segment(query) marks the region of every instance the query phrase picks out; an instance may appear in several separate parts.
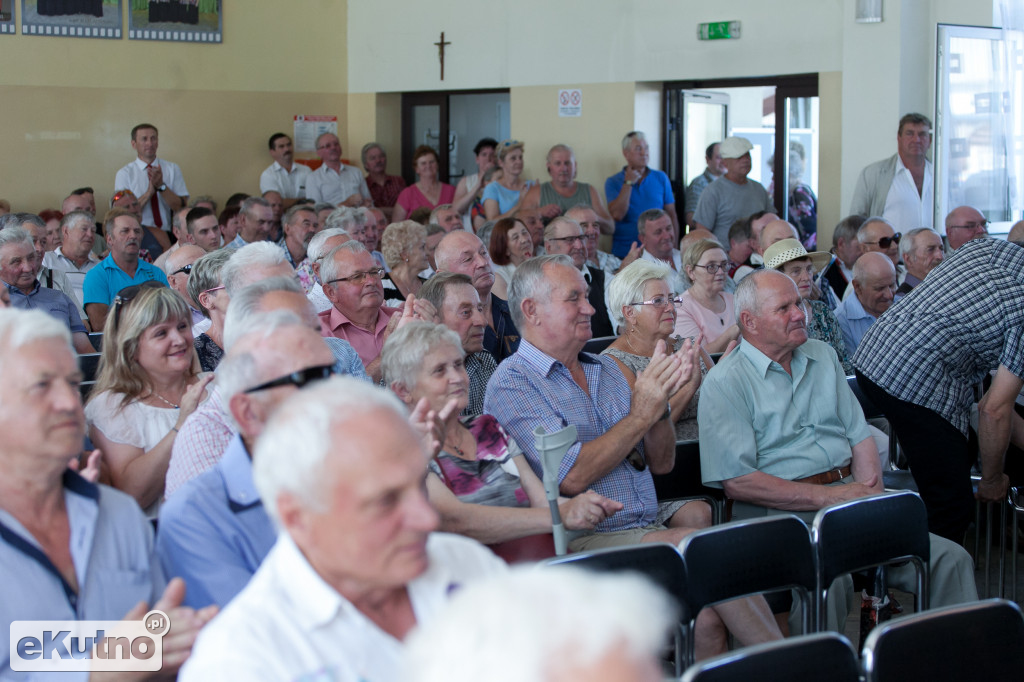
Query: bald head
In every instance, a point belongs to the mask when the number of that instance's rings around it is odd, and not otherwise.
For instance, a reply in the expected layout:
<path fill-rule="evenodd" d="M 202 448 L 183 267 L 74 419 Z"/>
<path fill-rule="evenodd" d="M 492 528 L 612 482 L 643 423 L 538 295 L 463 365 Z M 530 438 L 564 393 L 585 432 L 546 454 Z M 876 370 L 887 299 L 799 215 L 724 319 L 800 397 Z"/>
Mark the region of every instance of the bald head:
<path fill-rule="evenodd" d="M 946 235 L 950 248 L 954 251 L 971 240 L 988 236 L 986 219 L 981 212 L 971 206 L 960 206 L 949 213 L 945 220 Z"/>
<path fill-rule="evenodd" d="M 703 228 L 697 228 L 689 231 L 680 241 L 680 251 L 685 252 L 688 247 L 694 243 L 706 239 L 717 241 L 717 239 L 712 232 Z"/>
<path fill-rule="evenodd" d="M 1007 240 L 1013 242 L 1024 242 L 1024 220 L 1021 220 L 1013 225 L 1007 237 Z"/>
<path fill-rule="evenodd" d="M 896 287 L 896 275 L 895 268 L 891 260 L 886 254 L 879 252 L 866 252 L 854 263 L 853 274 L 854 291 L 864 310 L 875 317 L 881 316 L 892 304 Z"/>
<path fill-rule="evenodd" d="M 164 264 L 165 270 L 170 286 L 181 295 L 192 308 L 199 309 L 197 303 L 191 299 L 187 289 L 189 273 L 179 271 L 184 267 L 192 265 L 195 261 L 206 254 L 205 250 L 192 244 L 183 244 L 180 248 L 169 255 Z"/>
<path fill-rule="evenodd" d="M 455 230 L 447 235 L 439 242 L 435 251 L 435 260 L 438 272 L 456 272 L 469 276 L 482 299 L 488 296 L 495 280 L 488 253 L 482 242 L 475 234 L 462 230 Z"/>
<path fill-rule="evenodd" d="M 761 231 L 759 242 L 759 253 L 763 254 L 766 249 L 773 244 L 786 239 L 795 239 L 799 240 L 799 235 L 797 231 L 789 222 L 779 219 L 775 219 L 767 223 Z"/>

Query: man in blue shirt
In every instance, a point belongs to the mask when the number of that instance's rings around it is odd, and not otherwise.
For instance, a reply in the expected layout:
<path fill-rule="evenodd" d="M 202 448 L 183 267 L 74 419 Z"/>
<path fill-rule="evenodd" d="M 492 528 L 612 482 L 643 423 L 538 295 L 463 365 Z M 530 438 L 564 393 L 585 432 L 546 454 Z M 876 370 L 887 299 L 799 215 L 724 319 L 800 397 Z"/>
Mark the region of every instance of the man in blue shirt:
<path fill-rule="evenodd" d="M 864 253 L 855 263 L 853 270 L 853 292 L 844 298 L 836 309 L 835 314 L 841 328 L 848 353 L 852 356 L 857 349 L 863 336 L 876 320 L 892 306 L 897 286 L 895 269 L 889 257 L 884 254 L 876 252 Z"/>
<path fill-rule="evenodd" d="M 83 286 L 83 303 L 92 328 L 97 331 L 103 329 L 109 307 L 120 290 L 129 286 L 152 280 L 168 285 L 168 281 L 162 270 L 138 258 L 142 239 L 142 227 L 136 215 L 126 210 L 116 208 L 108 212 L 104 224 L 104 230 L 110 254 L 86 274 Z"/>
<path fill-rule="evenodd" d="M 607 179 L 605 185 L 605 191 L 609 212 L 615 221 L 613 241 L 613 255 L 624 259 L 638 236 L 637 220 L 644 211 L 655 208 L 663 210 L 670 216 L 675 236 L 675 244 L 679 239 L 679 223 L 675 206 L 675 200 L 668 177 L 664 172 L 649 168 L 649 147 L 643 132 L 634 131 L 627 134 L 622 140 L 622 152 L 627 162 L 623 170 Z"/>
<path fill-rule="evenodd" d="M 69 469 L 68 463 L 80 453 L 85 433 L 85 419 L 78 386 L 82 379 L 66 327 L 40 311 L 0 310 L 0 372 L 5 380 L 0 397 L 0 521 L 0 578 L 4 586 L 4 598 L 0 602 L 0 628 L 7 632 L 14 620 L 140 620 L 148 610 L 147 603 L 168 613 L 178 636 L 163 639 L 164 672 L 173 673 L 189 654 L 195 633 L 218 611 L 215 607 L 198 611 L 180 607 L 185 585 L 178 579 L 165 586 L 164 576 L 154 559 L 151 527 L 132 498 L 114 489 L 91 483 Z M 12 671 L 8 638 L 0 646 L 0 678 L 19 679 Z M 76 679 L 87 680 L 89 672 L 81 672 Z"/>

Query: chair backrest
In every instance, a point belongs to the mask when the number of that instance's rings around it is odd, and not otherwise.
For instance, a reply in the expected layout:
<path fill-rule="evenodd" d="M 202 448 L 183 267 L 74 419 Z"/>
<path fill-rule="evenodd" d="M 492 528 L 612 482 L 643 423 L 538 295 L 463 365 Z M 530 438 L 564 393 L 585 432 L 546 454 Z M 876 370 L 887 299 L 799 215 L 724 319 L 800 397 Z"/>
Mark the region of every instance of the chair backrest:
<path fill-rule="evenodd" d="M 101 353 L 91 353 L 78 355 L 79 367 L 83 375 L 83 381 L 87 382 L 91 382 L 95 381 L 98 371 L 98 367 L 101 356 Z"/>
<path fill-rule="evenodd" d="M 828 632 L 798 636 L 745 648 L 701 662 L 688 669 L 681 682 L 790 682 L 796 680 L 803 682 L 859 682 L 860 670 L 855 650 L 847 638 L 837 633 Z"/>
<path fill-rule="evenodd" d="M 103 332 L 92 332 L 87 335 L 93 347 L 97 352 L 101 352 L 102 348 Z"/>
<path fill-rule="evenodd" d="M 595 354 L 599 354 L 605 350 L 617 337 L 615 336 L 606 336 L 593 338 L 586 342 L 583 349 L 584 352 Z"/>
<path fill-rule="evenodd" d="M 1024 678 L 1024 618 L 1019 607 L 1012 602 L 995 599 L 917 613 L 882 623 L 872 630 L 865 643 L 862 662 L 867 682 L 885 682 L 899 680 L 927 680 L 933 682 L 972 680 L 1011 680 Z"/>
<path fill-rule="evenodd" d="M 779 515 L 759 519 L 733 522 L 695 532 L 684 539 L 681 550 L 686 566 L 686 599 L 691 613 L 696 615 L 702 608 L 737 597 L 795 587 L 802 592 L 805 617 L 805 632 L 809 631 L 810 596 L 815 586 L 814 555 L 809 531 L 805 523 L 794 515 Z"/>
<path fill-rule="evenodd" d="M 717 524 L 721 517 L 725 497 L 722 489 L 710 488 L 702 484 L 699 441 L 677 441 L 676 446 L 675 465 L 669 473 L 652 476 L 658 501 L 686 498 L 704 499 L 713 507 L 713 523 Z"/>

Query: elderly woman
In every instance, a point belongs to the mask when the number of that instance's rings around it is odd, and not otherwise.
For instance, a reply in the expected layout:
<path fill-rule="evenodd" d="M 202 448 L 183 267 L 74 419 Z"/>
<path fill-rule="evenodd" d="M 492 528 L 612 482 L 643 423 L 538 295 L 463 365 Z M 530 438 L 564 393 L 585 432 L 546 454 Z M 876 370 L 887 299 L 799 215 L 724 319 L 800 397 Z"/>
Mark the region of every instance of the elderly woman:
<path fill-rule="evenodd" d="M 680 298 L 677 310 L 676 334 L 681 337 L 703 337 L 704 348 L 708 353 L 724 352 L 731 342 L 739 338 L 739 329 L 736 323 L 733 295 L 724 289 L 728 265 L 728 257 L 718 242 L 708 239 L 702 239 L 691 244 L 682 255 L 683 274 L 692 285 Z"/>
<path fill-rule="evenodd" d="M 412 410 L 422 399 L 443 423 L 441 450 L 431 462 L 427 483 L 428 496 L 441 517 L 441 530 L 466 535 L 486 544 L 494 544 L 551 532 L 551 518 L 543 486 L 526 461 L 519 447 L 491 415 L 486 414 L 460 419 L 459 414 L 467 405 L 469 381 L 464 365 L 464 352 L 458 335 L 444 326 L 425 322 L 410 322 L 392 334 L 383 346 L 382 363 L 385 381 Z M 560 508 L 565 527 L 572 530 L 589 530 L 620 508 L 620 504 L 591 491 L 560 502 Z"/>
<path fill-rule="evenodd" d="M 64 215 L 61 211 L 54 209 L 45 209 L 39 213 L 39 217 L 46 223 L 46 252 L 53 251 L 62 245 L 62 237 L 60 225 Z"/>
<path fill-rule="evenodd" d="M 437 153 L 431 146 L 421 145 L 415 149 L 413 157 L 413 168 L 417 176 L 417 182 L 403 190 L 398 196 L 392 214 L 392 222 L 400 222 L 410 217 L 416 209 L 426 207 L 432 210 L 442 204 L 450 204 L 454 201 L 455 189 L 452 185 L 438 181 L 439 161 Z"/>
<path fill-rule="evenodd" d="M 197 302 L 202 313 L 210 322 L 209 327 L 194 337 L 194 346 L 203 372 L 213 372 L 223 356 L 223 337 L 225 316 L 230 299 L 221 280 L 221 271 L 234 252 L 227 249 L 221 249 L 202 256 L 194 262 L 188 281 L 188 292 L 193 301 Z"/>
<path fill-rule="evenodd" d="M 496 163 L 502 172 L 499 178 L 487 185 L 482 196 L 485 216 L 489 220 L 510 217 L 521 207 L 521 201 L 531 183 L 522 180 L 524 144 L 517 140 L 508 139 L 500 143 L 497 149 Z"/>
<path fill-rule="evenodd" d="M 820 292 L 814 282 L 817 273 L 830 263 L 831 254 L 820 252 L 808 252 L 798 240 L 790 238 L 779 241 L 766 248 L 764 254 L 765 268 L 778 270 L 790 277 L 796 284 L 802 300 L 808 338 L 820 340 L 832 346 L 836 352 L 847 375 L 853 375 L 854 371 L 837 318 L 827 304 L 818 299 Z"/>
<path fill-rule="evenodd" d="M 175 437 L 186 419 L 196 408 L 212 375 L 200 377 L 191 334 L 191 314 L 183 299 L 174 291 L 156 282 L 144 282 L 121 290 L 114 299 L 104 327 L 104 341 L 97 382 L 85 410 L 93 443 L 103 451 L 114 486 L 133 496 L 149 517 L 155 517 L 163 494 L 164 482 Z"/>
<path fill-rule="evenodd" d="M 533 256 L 533 244 L 529 231 L 523 222 L 514 218 L 502 218 L 495 223 L 490 235 L 488 251 L 495 266 L 492 270 L 504 278 L 506 283 L 510 283 L 516 268 L 523 262 Z"/>
<path fill-rule="evenodd" d="M 381 247 L 384 258 L 391 271 L 382 277 L 385 298 L 384 305 L 389 307 L 402 308 L 408 296 L 417 294 L 424 280 L 418 273 L 429 267 L 426 250 L 426 228 L 411 220 L 389 224 L 381 238 Z"/>

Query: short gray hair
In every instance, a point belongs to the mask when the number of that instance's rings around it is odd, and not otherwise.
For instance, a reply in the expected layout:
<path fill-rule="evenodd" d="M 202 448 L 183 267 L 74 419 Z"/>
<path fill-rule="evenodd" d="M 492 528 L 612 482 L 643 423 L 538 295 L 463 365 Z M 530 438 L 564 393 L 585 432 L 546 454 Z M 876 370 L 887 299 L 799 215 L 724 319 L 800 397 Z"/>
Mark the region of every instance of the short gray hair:
<path fill-rule="evenodd" d="M 364 169 L 366 168 L 368 153 L 374 149 L 380 149 L 386 156 L 386 152 L 380 144 L 376 142 L 368 142 L 361 148 L 361 162 Z"/>
<path fill-rule="evenodd" d="M 421 287 L 416 298 L 429 301 L 440 314 L 444 304 L 449 286 L 462 284 L 472 286 L 472 279 L 463 273 L 449 272 L 437 272 L 428 279 Z"/>
<path fill-rule="evenodd" d="M 575 154 L 573 149 L 568 145 L 563 143 L 559 143 L 551 147 L 548 152 L 546 157 L 546 161 L 549 162 L 552 154 L 558 151 L 565 151 L 569 152 L 570 156 L 575 160 Z"/>
<path fill-rule="evenodd" d="M 381 252 L 389 268 L 394 268 L 400 263 L 403 252 L 415 248 L 417 242 L 426 238 L 426 229 L 418 222 L 410 220 L 405 220 L 400 222 L 391 224 L 386 227 L 381 238 Z"/>
<path fill-rule="evenodd" d="M 408 389 L 414 389 L 419 371 L 424 368 L 425 357 L 446 342 L 458 350 L 464 356 L 460 338 L 456 333 L 444 325 L 418 321 L 408 323 L 390 335 L 383 346 L 381 354 L 381 364 L 385 385 L 401 384 Z"/>
<path fill-rule="evenodd" d="M 252 215 L 251 212 L 252 208 L 257 205 L 269 208 L 271 208 L 270 203 L 261 197 L 252 196 L 245 199 L 240 206 L 240 212 L 248 215 Z"/>
<path fill-rule="evenodd" d="M 253 454 L 253 479 L 268 514 L 277 526 L 281 525 L 277 507 L 278 496 L 287 492 L 301 501 L 308 510 L 323 511 L 327 508 L 328 484 L 324 479 L 325 460 L 328 454 L 347 446 L 332 441 L 332 427 L 341 422 L 364 421 L 368 412 L 384 409 L 405 421 L 408 415 L 407 409 L 394 394 L 357 378 L 341 376 L 328 379 L 308 387 L 285 400 L 277 409 L 262 432 Z"/>
<path fill-rule="evenodd" d="M 853 214 L 842 219 L 837 225 L 833 233 L 832 244 L 833 248 L 839 247 L 839 240 L 842 239 L 848 242 L 857 239 L 857 234 L 859 229 L 864 223 L 866 219 L 863 215 Z"/>
<path fill-rule="evenodd" d="M 316 213 L 313 207 L 308 204 L 295 204 L 284 213 L 282 217 L 282 224 L 287 225 L 291 224 L 296 214 L 300 212 L 309 212 L 315 215 Z"/>
<path fill-rule="evenodd" d="M 736 321 L 739 325 L 741 313 L 746 312 L 756 315 L 760 315 L 760 302 L 758 288 L 760 279 L 779 276 L 783 277 L 795 287 L 792 280 L 780 271 L 772 269 L 758 269 L 745 276 L 737 286 L 734 296 L 734 302 Z"/>
<path fill-rule="evenodd" d="M 337 278 L 338 274 L 338 269 L 336 261 L 336 255 L 343 250 L 351 252 L 355 254 L 364 253 L 368 253 L 368 251 L 362 243 L 354 239 L 345 242 L 335 247 L 325 256 L 320 268 L 323 286 L 330 286 L 326 283 Z"/>
<path fill-rule="evenodd" d="M 232 297 L 225 318 L 223 339 L 225 352 L 229 352 L 236 341 L 243 336 L 259 329 L 258 317 L 262 312 L 262 298 L 272 292 L 282 291 L 293 293 L 304 294 L 304 289 L 291 277 L 271 277 L 253 283 L 243 288 Z"/>
<path fill-rule="evenodd" d="M 227 292 L 233 298 L 237 292 L 245 283 L 247 272 L 254 267 L 271 267 L 283 263 L 288 263 L 287 256 L 284 249 L 271 242 L 265 241 L 258 241 L 246 245 L 234 252 L 222 269 L 221 276 Z"/>
<path fill-rule="evenodd" d="M 873 223 L 881 223 L 885 224 L 895 231 L 895 227 L 887 220 L 881 216 L 871 216 L 864 220 L 864 222 L 858 227 L 857 234 L 857 240 L 862 243 L 867 236 L 867 227 Z"/>
<path fill-rule="evenodd" d="M 637 573 L 606 573 L 569 566 L 540 567 L 522 566 L 489 577 L 457 591 L 437 616 L 411 634 L 404 648 L 401 679 L 411 682 L 512 682 L 522 680 L 553 682 L 556 672 L 595 662 L 608 652 L 622 646 L 627 657 L 645 663 L 656 661 L 673 623 L 678 623 L 678 614 L 670 596 Z M 472 644 L 467 652 L 466 633 L 472 633 Z"/>
<path fill-rule="evenodd" d="M 324 221 L 324 229 L 339 228 L 346 231 L 350 231 L 359 224 L 359 220 L 354 209 L 347 206 L 342 206 L 333 210 Z"/>
<path fill-rule="evenodd" d="M 931 228 L 925 227 L 919 227 L 908 231 L 903 235 L 899 244 L 899 257 L 905 261 L 905 256 L 915 248 L 915 243 L 917 236 L 925 232 L 930 232 L 939 235 L 936 231 Z"/>
<path fill-rule="evenodd" d="M 653 208 L 642 212 L 637 221 L 638 231 L 639 236 L 645 234 L 646 225 L 649 221 L 658 220 L 668 215 L 663 209 Z"/>
<path fill-rule="evenodd" d="M 93 215 L 86 211 L 80 210 L 75 210 L 64 215 L 60 222 L 60 226 L 62 230 L 66 228 L 70 230 L 79 223 L 86 223 L 92 231 L 94 228 L 95 221 Z"/>
<path fill-rule="evenodd" d="M 622 140 L 622 148 L 624 151 L 628 149 L 633 139 L 640 139 L 646 141 L 646 137 L 644 133 L 640 131 L 631 131 L 624 136 Z"/>
<path fill-rule="evenodd" d="M 545 278 L 544 268 L 549 265 L 564 265 L 576 269 L 572 260 L 569 256 L 563 254 L 538 256 L 525 261 L 517 267 L 508 288 L 508 302 L 513 322 L 517 328 L 524 328 L 525 322 L 521 308 L 522 302 L 527 299 L 540 299 L 550 297 L 551 283 Z"/>
<path fill-rule="evenodd" d="M 637 301 L 642 301 L 644 289 L 647 282 L 653 280 L 665 281 L 672 290 L 672 271 L 668 266 L 641 259 L 637 259 L 618 273 L 610 282 L 608 291 L 609 309 L 617 326 L 623 327 L 625 323 L 625 317 L 621 309 Z M 638 306 L 632 306 L 635 311 Z"/>
<path fill-rule="evenodd" d="M 346 230 L 339 228 L 325 228 L 317 232 L 311 239 L 307 247 L 307 255 L 311 262 L 316 262 L 322 259 L 326 254 L 324 250 L 324 246 L 329 239 L 338 236 L 344 236 L 352 238 Z"/>
<path fill-rule="evenodd" d="M 199 300 L 200 294 L 221 284 L 221 278 L 222 270 L 234 253 L 228 249 L 218 249 L 199 258 L 192 265 L 192 270 L 188 278 L 187 287 L 189 295 L 198 306 L 205 317 L 210 317 L 209 311 Z"/>
<path fill-rule="evenodd" d="M 544 229 L 543 236 L 545 241 L 551 239 L 555 236 L 556 230 L 559 225 L 565 224 L 574 225 L 582 234 L 583 230 L 577 221 L 563 215 L 555 217 Z"/>
<path fill-rule="evenodd" d="M 11 244 L 27 244 L 34 247 L 31 235 L 24 229 L 18 226 L 10 226 L 0 229 L 0 249 Z"/>
<path fill-rule="evenodd" d="M 0 369 L 6 360 L 11 360 L 12 352 L 45 339 L 56 338 L 65 342 L 70 352 L 74 354 L 71 334 L 67 326 L 56 318 L 38 309 L 26 310 L 11 308 L 0 309 Z M 19 228 L 5 228 L 0 234 L 10 229 L 21 229 Z"/>
<path fill-rule="evenodd" d="M 445 204 L 441 204 L 435 207 L 430 214 L 429 221 L 431 223 L 436 223 L 436 218 L 442 210 L 446 210 L 453 209 L 454 205 L 451 203 L 447 203 Z"/>
<path fill-rule="evenodd" d="M 25 225 L 30 225 L 45 228 L 46 224 L 38 215 L 26 212 L 15 212 L 0 216 L 0 229 L 5 229 L 9 227 L 19 227 L 23 229 Z"/>

